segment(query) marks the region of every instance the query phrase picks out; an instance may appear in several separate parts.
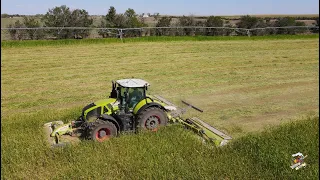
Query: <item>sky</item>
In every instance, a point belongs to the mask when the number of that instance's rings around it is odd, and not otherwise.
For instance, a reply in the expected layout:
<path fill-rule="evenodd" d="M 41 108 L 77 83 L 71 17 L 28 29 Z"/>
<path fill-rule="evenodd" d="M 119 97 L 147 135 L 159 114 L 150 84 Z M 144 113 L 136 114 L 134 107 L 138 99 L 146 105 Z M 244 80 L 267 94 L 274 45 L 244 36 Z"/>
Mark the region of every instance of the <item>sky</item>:
<path fill-rule="evenodd" d="M 242 15 L 273 14 L 319 14 L 319 0 L 266 0 L 262 1 L 256 0 L 243 0 L 239 1 L 235 0 L 223 0 L 219 1 L 209 0 L 149 0 L 74 0 L 54 0 L 50 1 L 38 0 L 1 0 L 1 14 L 5 13 L 10 14 L 32 15 L 39 14 L 45 14 L 48 10 L 58 6 L 65 5 L 73 9 L 84 9 L 89 12 L 90 15 L 106 15 L 110 6 L 114 6 L 118 14 L 119 13 L 124 13 L 126 9 L 130 8 L 134 9 L 137 14 L 148 13 L 152 14 L 156 13 L 160 13 L 160 15 L 196 15 L 200 16 L 217 15 Z"/>

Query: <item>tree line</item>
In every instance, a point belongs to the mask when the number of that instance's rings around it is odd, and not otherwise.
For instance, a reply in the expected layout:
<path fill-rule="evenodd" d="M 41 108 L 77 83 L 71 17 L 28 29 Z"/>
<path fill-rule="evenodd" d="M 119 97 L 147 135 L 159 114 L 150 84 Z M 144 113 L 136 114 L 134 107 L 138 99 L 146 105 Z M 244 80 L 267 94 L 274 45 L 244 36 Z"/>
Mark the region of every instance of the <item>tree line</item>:
<path fill-rule="evenodd" d="M 129 8 L 123 13 L 117 13 L 115 8 L 111 6 L 106 14 L 98 25 L 93 25 L 93 19 L 85 9 L 76 9 L 72 10 L 65 5 L 61 6 L 50 9 L 39 20 L 39 16 L 23 16 L 22 21 L 18 20 L 13 24 L 8 25 L 9 28 L 21 28 L 25 27 L 29 28 L 48 27 L 61 27 L 61 29 L 55 30 L 48 30 L 36 31 L 32 29 L 28 29 L 24 31 L 15 29 L 8 30 L 12 40 L 13 39 L 42 39 L 50 37 L 59 39 L 82 38 L 87 38 L 90 34 L 89 30 L 83 29 L 62 29 L 62 27 L 88 27 L 111 28 L 116 28 L 120 29 L 127 28 L 134 28 L 147 27 L 148 25 L 143 17 L 138 15 L 133 9 Z M 156 22 L 155 27 L 218 27 L 241 28 L 248 29 L 270 27 L 301 26 L 305 26 L 305 23 L 300 21 L 293 17 L 280 17 L 274 20 L 273 18 L 263 18 L 246 15 L 239 18 L 237 23 L 233 23 L 229 20 L 219 16 L 211 16 L 200 19 L 192 15 L 177 17 L 175 22 L 171 16 L 161 16 L 158 12 L 153 15 Z M 149 29 L 148 34 L 157 36 L 172 35 L 204 35 L 209 36 L 230 35 L 231 31 L 227 29 L 208 29 L 204 31 L 195 30 L 191 28 L 184 28 L 173 32 L 169 29 L 154 28 L 156 29 Z M 252 35 L 279 34 L 293 34 L 297 32 L 293 29 L 280 29 L 276 31 L 272 30 L 265 32 L 253 32 Z M 113 37 L 117 33 L 102 29 L 97 32 L 102 38 Z M 137 36 L 141 36 L 142 31 L 128 31 L 123 34 L 128 37 Z M 315 26 L 318 26 L 319 21 L 319 17 L 317 17 Z"/>

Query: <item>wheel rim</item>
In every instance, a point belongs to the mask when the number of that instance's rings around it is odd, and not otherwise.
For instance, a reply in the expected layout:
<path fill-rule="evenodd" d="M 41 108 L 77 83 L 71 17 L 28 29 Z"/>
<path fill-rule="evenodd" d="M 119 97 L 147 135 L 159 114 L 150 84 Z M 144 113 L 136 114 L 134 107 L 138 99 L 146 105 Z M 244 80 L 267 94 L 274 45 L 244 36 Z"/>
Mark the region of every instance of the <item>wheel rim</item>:
<path fill-rule="evenodd" d="M 101 142 L 109 139 L 111 134 L 110 130 L 107 128 L 103 128 L 99 129 L 96 133 L 96 137 L 97 141 Z"/>
<path fill-rule="evenodd" d="M 160 122 L 160 118 L 156 115 L 154 115 L 150 116 L 145 122 L 145 125 L 146 129 L 153 131 L 157 131 L 159 126 L 160 126 L 161 120 Z"/>

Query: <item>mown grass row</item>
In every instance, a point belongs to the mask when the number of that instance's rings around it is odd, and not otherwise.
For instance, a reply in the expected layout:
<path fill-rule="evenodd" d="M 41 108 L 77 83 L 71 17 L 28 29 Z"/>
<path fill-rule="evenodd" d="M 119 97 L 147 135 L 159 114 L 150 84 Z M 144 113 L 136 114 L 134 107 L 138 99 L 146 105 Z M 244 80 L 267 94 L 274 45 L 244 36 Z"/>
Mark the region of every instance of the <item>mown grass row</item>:
<path fill-rule="evenodd" d="M 13 114 L 34 113 L 40 110 L 51 109 L 66 109 L 87 104 L 108 97 L 111 90 L 111 80 L 135 77 L 148 81 L 151 85 L 148 93 L 161 95 L 180 106 L 184 107 L 180 100 L 183 99 L 204 110 L 205 113 L 198 113 L 194 114 L 208 123 L 227 132 L 232 136 L 241 136 L 244 132 L 262 129 L 266 124 L 275 124 L 297 116 L 318 112 L 319 63 L 318 58 L 318 39 L 300 39 L 296 40 L 246 41 L 201 41 L 159 42 L 94 44 L 62 46 L 53 46 L 17 48 L 6 48 L 2 51 L 1 72 L 2 113 L 3 117 Z"/>
<path fill-rule="evenodd" d="M 319 38 L 319 34 L 314 34 L 310 35 L 290 35 L 256 36 L 249 37 L 245 36 L 159 36 L 144 37 L 134 38 L 127 38 L 121 39 L 117 38 L 97 39 L 83 39 L 79 40 L 75 39 L 57 40 L 39 40 L 17 41 L 1 41 L 1 47 L 5 48 L 8 47 L 18 47 L 41 46 L 50 46 L 71 45 L 80 44 L 103 43 L 101 44 L 108 43 L 116 43 L 139 42 L 155 42 L 178 41 L 200 41 L 223 40 L 266 40 L 289 39 L 300 39 Z"/>
<path fill-rule="evenodd" d="M 258 134 L 250 134 L 234 141 L 222 148 L 215 148 L 202 144 L 191 131 L 186 130 L 178 126 L 168 126 L 155 133 L 148 133 L 124 135 L 103 143 L 96 143 L 89 141 L 84 141 L 77 145 L 54 149 L 47 148 L 42 132 L 42 124 L 55 118 L 67 121 L 78 116 L 80 109 L 75 108 L 71 110 L 40 112 L 33 115 L 23 115 L 6 117 L 2 125 L 1 138 L 2 149 L 1 154 L 1 179 L 317 179 L 319 175 L 319 117 L 312 117 L 296 121 L 277 127 L 272 127 Z M 300 152 L 308 156 L 305 160 L 307 164 L 306 168 L 298 171 L 290 169 L 291 155 Z"/>

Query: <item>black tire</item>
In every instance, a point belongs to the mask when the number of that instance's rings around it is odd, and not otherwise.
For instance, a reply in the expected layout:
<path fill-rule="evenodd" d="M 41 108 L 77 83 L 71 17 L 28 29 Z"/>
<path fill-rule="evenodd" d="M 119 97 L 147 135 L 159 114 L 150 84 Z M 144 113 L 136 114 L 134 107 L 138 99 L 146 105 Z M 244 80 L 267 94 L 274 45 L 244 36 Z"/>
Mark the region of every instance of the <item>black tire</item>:
<path fill-rule="evenodd" d="M 156 131 L 162 126 L 166 126 L 168 122 L 168 118 L 166 114 L 162 109 L 155 107 L 151 107 L 144 110 L 138 115 L 137 122 L 137 130 L 145 130 Z"/>
<path fill-rule="evenodd" d="M 115 125 L 112 122 L 100 120 L 98 120 L 95 122 L 89 127 L 88 131 L 88 139 L 94 140 L 95 141 L 102 142 L 108 140 L 113 137 L 117 136 L 117 129 Z"/>

